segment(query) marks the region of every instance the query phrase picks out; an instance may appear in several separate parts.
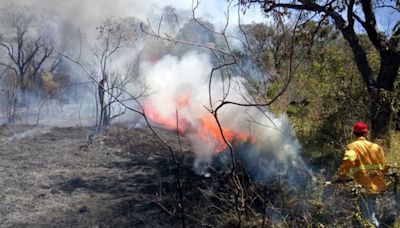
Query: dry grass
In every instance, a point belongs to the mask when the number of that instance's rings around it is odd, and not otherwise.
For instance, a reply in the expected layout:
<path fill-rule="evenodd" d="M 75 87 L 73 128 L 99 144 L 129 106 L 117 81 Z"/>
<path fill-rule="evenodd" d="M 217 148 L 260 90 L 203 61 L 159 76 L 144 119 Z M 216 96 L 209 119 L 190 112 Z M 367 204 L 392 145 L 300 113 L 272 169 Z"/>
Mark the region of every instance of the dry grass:
<path fill-rule="evenodd" d="M 391 146 L 389 152 L 387 156 L 387 160 L 388 164 L 396 166 L 400 166 L 400 132 L 398 131 L 393 131 L 391 134 Z"/>

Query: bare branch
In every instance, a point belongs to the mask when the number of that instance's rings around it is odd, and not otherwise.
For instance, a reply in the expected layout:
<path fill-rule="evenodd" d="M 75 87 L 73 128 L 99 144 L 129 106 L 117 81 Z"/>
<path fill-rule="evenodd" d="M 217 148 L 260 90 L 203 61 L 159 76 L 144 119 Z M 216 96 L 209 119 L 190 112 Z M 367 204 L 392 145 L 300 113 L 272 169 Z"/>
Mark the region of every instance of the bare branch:
<path fill-rule="evenodd" d="M 87 68 L 82 65 L 79 61 L 77 61 L 62 53 L 59 53 L 60 55 L 72 62 L 78 65 L 86 74 L 92 82 L 93 83 L 104 90 L 109 96 L 114 97 L 117 102 L 122 106 L 129 110 L 142 116 L 145 121 L 146 124 L 152 132 L 160 141 L 163 145 L 167 147 L 169 151 L 173 151 L 171 146 L 163 139 L 161 137 L 155 130 L 146 115 L 144 109 L 142 105 L 137 99 L 132 99 L 135 101 L 139 108 L 139 110 L 132 108 L 129 106 L 124 102 L 117 98 L 115 98 L 113 94 L 109 92 L 106 88 L 102 87 L 102 86 L 87 69 Z"/>
<path fill-rule="evenodd" d="M 8 69 L 10 69 L 14 71 L 17 76 L 18 74 L 18 72 L 16 68 L 8 64 L 7 64 L 0 62 L 0 65 L 4 66 Z"/>
<path fill-rule="evenodd" d="M 371 41 L 378 51 L 383 51 L 387 46 L 387 45 L 383 36 L 378 32 L 374 10 L 372 6 L 372 1 L 361 1 L 362 6 L 365 18 L 365 23 L 362 23 L 362 25 L 365 29 L 366 30 Z"/>
<path fill-rule="evenodd" d="M 350 27 L 354 27 L 354 21 L 353 14 L 356 14 L 353 11 L 354 3 L 355 5 L 355 0 L 350 0 L 348 4 L 347 3 L 346 1 L 347 6 L 348 10 L 347 8 L 347 19 Z"/>
<path fill-rule="evenodd" d="M 400 52 L 399 48 L 400 34 L 400 21 L 398 22 L 397 22 L 393 29 L 393 34 L 390 40 L 389 41 L 389 47 L 395 50 L 397 50 L 398 54 Z"/>
<path fill-rule="evenodd" d="M 143 28 L 143 24 L 141 24 L 141 28 L 144 33 L 155 38 L 159 38 L 169 42 L 178 44 L 182 45 L 186 45 L 198 47 L 207 49 L 222 53 L 223 54 L 230 55 L 232 54 L 228 51 L 223 50 L 205 45 L 200 44 L 196 43 L 189 42 L 187 41 L 177 40 L 173 38 L 168 36 L 169 35 L 163 36 L 164 37 L 158 35 L 151 30 L 151 27 L 149 28 L 151 32 L 147 31 Z"/>

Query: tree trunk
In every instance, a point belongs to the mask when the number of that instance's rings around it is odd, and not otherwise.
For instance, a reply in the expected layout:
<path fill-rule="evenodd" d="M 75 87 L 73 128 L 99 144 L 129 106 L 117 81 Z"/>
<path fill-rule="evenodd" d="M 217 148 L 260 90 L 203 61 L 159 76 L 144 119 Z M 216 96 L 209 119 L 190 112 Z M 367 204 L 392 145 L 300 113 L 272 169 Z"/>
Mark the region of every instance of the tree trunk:
<path fill-rule="evenodd" d="M 98 131 L 99 131 L 103 128 L 109 126 L 110 122 L 110 114 L 108 111 L 106 102 L 105 98 L 106 99 L 105 95 L 106 95 L 105 87 L 106 79 L 105 81 L 104 79 L 100 81 L 98 87 L 98 93 L 99 101 L 100 115 L 99 120 Z"/>
<path fill-rule="evenodd" d="M 20 85 L 21 99 L 19 102 L 19 103 L 21 106 L 22 107 L 26 107 L 26 106 L 28 102 L 27 103 L 28 91 L 28 85 L 27 87 L 26 83 L 24 79 L 24 76 L 20 76 L 20 83 L 19 81 Z"/>
<path fill-rule="evenodd" d="M 100 114 L 99 118 L 98 131 L 100 131 L 103 126 L 104 107 L 104 82 L 102 79 L 99 83 L 98 88 L 99 107 L 100 112 L 99 114 Z"/>
<path fill-rule="evenodd" d="M 371 136 L 374 141 L 377 141 L 385 147 L 388 148 L 390 147 L 390 133 L 392 116 L 393 112 L 392 105 L 392 92 L 385 90 L 379 90 L 381 91 L 371 93 L 371 123 Z"/>
<path fill-rule="evenodd" d="M 393 52 L 389 50 L 384 50 L 380 52 L 381 60 L 381 64 L 379 73 L 377 79 L 377 88 L 375 91 L 371 91 L 371 135 L 373 140 L 378 140 L 382 144 L 388 148 L 390 147 L 390 136 L 391 124 L 394 111 L 393 108 L 393 95 L 394 85 L 396 78 L 398 74 L 398 70 L 400 65 L 399 57 L 398 53 Z"/>
<path fill-rule="evenodd" d="M 102 116 L 103 118 L 101 122 L 102 122 L 102 127 L 108 127 L 110 124 L 110 113 L 108 111 L 107 107 L 103 107 L 102 110 Z"/>

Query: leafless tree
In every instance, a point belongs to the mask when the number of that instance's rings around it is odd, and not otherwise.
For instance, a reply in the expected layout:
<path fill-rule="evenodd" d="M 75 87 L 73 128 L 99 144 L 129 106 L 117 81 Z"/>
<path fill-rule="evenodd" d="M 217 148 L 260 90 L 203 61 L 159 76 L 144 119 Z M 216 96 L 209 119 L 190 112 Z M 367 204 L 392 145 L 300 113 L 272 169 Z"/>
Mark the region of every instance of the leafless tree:
<path fill-rule="evenodd" d="M 38 82 L 39 78 L 38 76 L 44 65 L 54 53 L 54 46 L 50 40 L 40 35 L 40 34 L 35 27 L 39 22 L 36 15 L 30 10 L 22 7 L 10 6 L 9 7 L 2 9 L 2 16 L 1 21 L 4 26 L 5 30 L 0 37 L 0 44 L 1 50 L 5 52 L 6 57 L 0 60 L 0 64 L 12 71 L 17 75 L 19 82 L 19 88 L 21 92 L 21 104 L 27 105 L 27 90 Z M 53 61 L 48 71 L 54 70 L 57 65 L 57 61 Z"/>
<path fill-rule="evenodd" d="M 6 68 L 2 75 L 1 80 L 2 83 L 0 88 L 1 90 L 1 96 L 5 99 L 2 99 L 2 103 L 1 107 L 4 108 L 4 116 L 6 116 L 8 122 L 13 124 L 15 122 L 16 118 L 17 97 L 18 85 L 18 79 L 14 73 L 15 72 L 13 72 Z"/>
<path fill-rule="evenodd" d="M 125 113 L 126 109 L 119 106 L 113 106 L 117 103 L 117 99 L 123 100 L 125 86 L 133 80 L 138 78 L 138 74 L 139 58 L 137 57 L 130 61 L 125 67 L 125 72 L 117 72 L 113 67 L 112 61 L 117 58 L 119 53 L 125 49 L 132 47 L 139 36 L 134 24 L 130 23 L 126 20 L 118 20 L 109 18 L 97 28 L 98 34 L 97 38 L 98 43 L 93 50 L 99 69 L 99 76 L 97 88 L 99 107 L 98 130 L 109 125 L 110 125 L 111 120 Z M 119 110 L 115 110 L 116 107 Z"/>

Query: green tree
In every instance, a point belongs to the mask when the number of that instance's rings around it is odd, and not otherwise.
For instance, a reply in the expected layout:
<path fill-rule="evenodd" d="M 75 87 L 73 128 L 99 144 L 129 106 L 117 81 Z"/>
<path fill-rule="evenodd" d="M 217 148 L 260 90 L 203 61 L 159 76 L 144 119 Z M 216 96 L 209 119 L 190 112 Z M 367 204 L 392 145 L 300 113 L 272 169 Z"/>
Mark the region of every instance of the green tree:
<path fill-rule="evenodd" d="M 398 73 L 400 65 L 400 58 L 399 41 L 400 39 L 399 4 L 394 1 L 377 1 L 367 0 L 357 1 L 353 0 L 343 1 L 313 1 L 309 0 L 283 1 L 278 0 L 274 1 L 252 1 L 246 0 L 241 3 L 248 5 L 260 4 L 267 15 L 282 15 L 287 16 L 294 11 L 302 11 L 307 19 L 320 18 L 322 22 L 332 23 L 341 33 L 350 46 L 355 61 L 364 83 L 368 90 L 371 100 L 370 110 L 372 134 L 372 138 L 380 138 L 389 143 L 390 136 L 389 132 L 393 111 L 392 106 L 394 86 Z M 377 52 L 379 57 L 379 69 L 377 73 L 374 73 L 372 64 L 370 59 L 368 59 L 366 43 L 362 41 L 362 36 L 366 36 Z M 382 31 L 377 22 L 377 11 L 382 9 L 389 10 L 391 9 L 392 13 L 386 13 L 379 15 L 384 20 L 394 21 L 391 31 Z M 356 26 L 357 24 L 361 25 L 363 31 L 359 31 Z"/>

